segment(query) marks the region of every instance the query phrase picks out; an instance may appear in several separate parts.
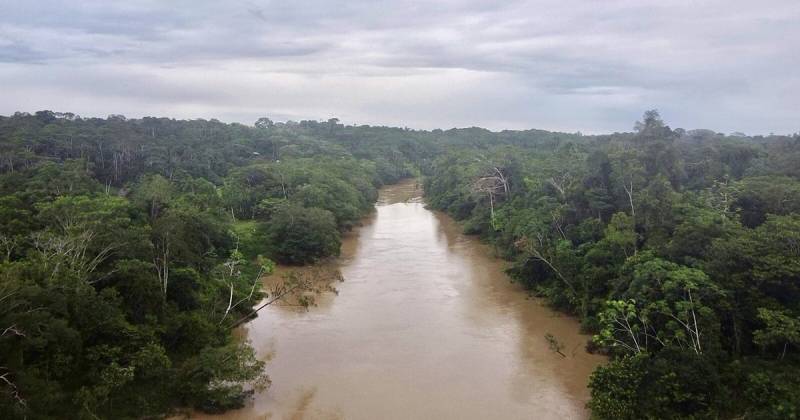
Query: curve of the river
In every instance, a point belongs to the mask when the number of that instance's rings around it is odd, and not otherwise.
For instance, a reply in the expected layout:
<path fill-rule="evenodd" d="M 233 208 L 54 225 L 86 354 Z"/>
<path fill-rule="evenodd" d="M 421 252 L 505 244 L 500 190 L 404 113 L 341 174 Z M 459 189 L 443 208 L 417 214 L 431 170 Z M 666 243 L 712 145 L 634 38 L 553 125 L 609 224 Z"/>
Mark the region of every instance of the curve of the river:
<path fill-rule="evenodd" d="M 274 384 L 244 408 L 215 418 L 240 419 L 577 419 L 589 417 L 584 407 L 588 397 L 587 382 L 589 374 L 604 359 L 584 352 L 587 336 L 579 334 L 577 321 L 546 308 L 539 300 L 530 298 L 503 273 L 503 262 L 494 258 L 486 247 L 473 238 L 462 235 L 460 227 L 448 217 L 424 208 L 416 182 L 410 181 L 382 189 L 375 213 L 344 239 L 341 257 L 334 263 L 345 280 L 335 284 L 338 294 L 328 293 L 318 298 L 317 306 L 305 311 L 288 305 L 268 307 L 244 329 L 261 358 L 269 358 L 268 372 Z M 543 335 L 551 332 L 564 346 L 565 357 L 551 351 Z"/>

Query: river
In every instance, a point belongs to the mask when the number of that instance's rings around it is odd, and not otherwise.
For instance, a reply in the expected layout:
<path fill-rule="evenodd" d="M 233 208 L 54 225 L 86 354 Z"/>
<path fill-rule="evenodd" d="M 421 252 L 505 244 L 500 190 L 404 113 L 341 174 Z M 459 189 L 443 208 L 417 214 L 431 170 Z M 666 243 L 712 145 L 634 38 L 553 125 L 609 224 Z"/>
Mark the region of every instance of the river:
<path fill-rule="evenodd" d="M 345 280 L 334 285 L 339 293 L 325 293 L 317 299 L 317 306 L 305 310 L 288 305 L 268 307 L 243 330 L 262 358 L 269 359 L 268 371 L 273 383 L 267 391 L 256 395 L 246 408 L 210 418 L 243 419 L 578 419 L 589 417 L 584 405 L 588 399 L 587 380 L 592 370 L 605 359 L 584 352 L 587 336 L 579 334 L 577 321 L 547 308 L 540 300 L 531 298 L 503 273 L 503 262 L 492 257 L 489 249 L 474 238 L 462 235 L 460 226 L 446 216 L 424 208 L 413 180 L 381 189 L 375 213 L 344 238 L 341 257 L 334 263 Z M 564 345 L 565 358 L 551 350 L 544 336 L 550 332 Z"/>

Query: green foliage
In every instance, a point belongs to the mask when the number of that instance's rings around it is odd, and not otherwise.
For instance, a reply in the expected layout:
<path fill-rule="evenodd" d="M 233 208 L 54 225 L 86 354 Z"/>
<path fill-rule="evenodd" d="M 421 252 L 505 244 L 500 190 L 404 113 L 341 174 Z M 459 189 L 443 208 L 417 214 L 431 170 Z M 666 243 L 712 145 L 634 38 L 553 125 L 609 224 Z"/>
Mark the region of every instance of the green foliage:
<path fill-rule="evenodd" d="M 261 290 L 261 276 L 272 272 L 274 264 L 267 256 L 298 265 L 339 253 L 340 232 L 353 226 L 373 208 L 378 186 L 415 173 L 429 156 L 431 142 L 404 130 L 343 127 L 339 122 L 289 124 L 260 120 L 255 127 L 201 120 L 179 121 L 161 118 L 130 120 L 117 116 L 95 120 L 46 111 L 0 118 L 0 348 L 0 418 L 159 418 L 182 406 L 217 412 L 244 405 L 249 395 L 269 384 L 264 368 L 249 345 L 234 338 L 229 327 L 238 319 L 248 319 L 266 293 Z M 304 282 L 295 282 L 276 290 L 303 290 Z"/>
<path fill-rule="evenodd" d="M 171 182 L 160 175 L 149 175 L 144 177 L 136 188 L 133 200 L 139 207 L 148 209 L 148 213 L 151 220 L 155 220 L 167 205 L 172 201 L 174 193 L 174 188 Z"/>
<path fill-rule="evenodd" d="M 511 262 L 510 275 L 559 308 L 577 315 L 611 359 L 591 376 L 591 406 L 595 418 L 797 418 L 799 393 L 798 316 L 800 312 L 800 143 L 797 136 L 726 136 L 707 130 L 671 130 L 655 111 L 647 111 L 632 133 L 592 136 L 535 130 L 492 132 L 479 128 L 419 131 L 398 128 L 342 125 L 338 120 L 276 123 L 264 117 L 251 126 L 200 120 L 93 118 L 43 111 L 0 118 L 0 332 L 0 418 L 158 418 L 183 405 L 215 412 L 243 405 L 252 388 L 268 385 L 263 366 L 246 343 L 235 342 L 226 326 L 235 319 L 246 319 L 264 294 L 257 278 L 273 266 L 267 258 L 300 265 L 338 254 L 341 232 L 354 227 L 372 208 L 380 185 L 423 174 L 427 204 L 464 222 L 465 231 L 480 236 Z M 558 351 L 555 336 L 546 340 Z"/>
<path fill-rule="evenodd" d="M 788 346 L 800 347 L 800 318 L 790 316 L 786 312 L 782 311 L 771 310 L 766 308 L 758 308 L 758 317 L 764 324 L 764 328 L 754 331 L 753 336 L 753 341 L 755 344 L 766 348 L 777 345 L 782 347 L 781 359 L 784 357 Z"/>
<path fill-rule="evenodd" d="M 798 396 L 800 392 L 800 380 L 798 380 L 798 370 L 795 366 L 789 370 L 776 368 L 769 366 L 760 366 L 765 369 L 760 370 L 750 369 L 751 373 L 747 374 L 744 384 L 743 398 L 746 403 L 745 408 L 753 419 L 795 419 L 800 418 L 800 400 Z"/>
<path fill-rule="evenodd" d="M 264 362 L 257 359 L 252 348 L 242 344 L 230 344 L 223 347 L 207 347 L 199 351 L 185 363 L 180 373 L 181 382 L 189 385 L 182 391 L 187 399 L 206 412 L 217 413 L 243 406 L 247 395 L 253 392 L 244 390 L 241 384 L 246 382 L 253 384 L 254 390 L 262 390 L 270 384 L 269 379 L 264 372 Z"/>
<path fill-rule="evenodd" d="M 800 155 L 797 137 L 729 137 L 706 130 L 671 130 L 655 111 L 648 111 L 633 133 L 577 138 L 530 135 L 525 142 L 511 144 L 505 134 L 494 135 L 492 144 L 479 140 L 440 155 L 427 170 L 425 184 L 428 204 L 465 221 L 465 230 L 494 244 L 500 255 L 512 260 L 510 275 L 558 308 L 579 315 L 585 328 L 595 333 L 593 347 L 612 356 L 610 363 L 597 369 L 590 382 L 594 418 L 791 418 L 796 415 L 796 382 L 777 372 L 798 369 L 797 316 L 800 311 L 800 232 L 797 165 L 788 162 Z M 765 373 L 748 370 L 747 363 L 757 363 Z M 500 175 L 511 188 L 497 188 Z M 758 388 L 766 394 L 763 400 L 756 400 Z"/>
<path fill-rule="evenodd" d="M 714 418 L 714 411 L 724 407 L 715 406 L 714 396 L 720 392 L 720 385 L 714 362 L 706 357 L 683 352 L 666 351 L 658 355 L 642 354 L 618 358 L 599 368 L 591 375 L 589 386 L 592 391 L 592 399 L 589 403 L 594 418 L 603 419 L 659 419 L 666 418 L 699 419 Z"/>
<path fill-rule="evenodd" d="M 341 242 L 334 215 L 328 211 L 317 208 L 307 208 L 295 205 L 287 205 L 277 209 L 264 229 L 264 237 L 271 245 L 271 254 L 280 262 L 291 264 L 307 264 L 331 255 L 338 255 Z"/>
<path fill-rule="evenodd" d="M 749 227 L 755 227 L 766 221 L 769 214 L 776 215 L 784 215 L 800 212 L 800 180 L 784 176 L 760 176 L 746 178 L 738 183 L 735 201 L 733 205 L 736 210 L 740 212 L 743 224 Z"/>
<path fill-rule="evenodd" d="M 600 419 L 639 419 L 641 411 L 638 406 L 641 400 L 639 392 L 646 373 L 646 363 L 648 359 L 648 355 L 635 355 L 614 360 L 596 369 L 590 377 L 589 386 L 592 390 L 592 398 L 588 405 L 592 411 L 593 417 Z"/>

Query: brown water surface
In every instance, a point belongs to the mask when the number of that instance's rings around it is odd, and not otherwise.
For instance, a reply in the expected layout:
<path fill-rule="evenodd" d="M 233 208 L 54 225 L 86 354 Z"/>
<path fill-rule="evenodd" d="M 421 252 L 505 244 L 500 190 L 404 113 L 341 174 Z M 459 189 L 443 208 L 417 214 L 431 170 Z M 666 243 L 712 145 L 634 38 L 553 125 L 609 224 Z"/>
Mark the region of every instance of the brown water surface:
<path fill-rule="evenodd" d="M 473 238 L 462 235 L 460 227 L 448 217 L 425 209 L 415 182 L 409 181 L 382 189 L 375 214 L 344 239 L 341 258 L 332 264 L 339 268 L 345 281 L 335 283 L 338 294 L 328 293 L 317 300 L 318 306 L 305 311 L 288 305 L 269 307 L 246 326 L 246 333 L 261 357 L 272 359 L 267 368 L 273 383 L 269 390 L 257 395 L 248 407 L 213 418 L 240 419 L 551 419 L 586 418 L 587 382 L 590 373 L 604 358 L 584 353 L 587 336 L 579 335 L 577 321 L 547 309 L 539 300 L 531 299 L 503 273 L 503 262 L 491 257 L 490 250 Z M 551 332 L 564 346 L 565 358 L 551 351 L 543 335 Z"/>

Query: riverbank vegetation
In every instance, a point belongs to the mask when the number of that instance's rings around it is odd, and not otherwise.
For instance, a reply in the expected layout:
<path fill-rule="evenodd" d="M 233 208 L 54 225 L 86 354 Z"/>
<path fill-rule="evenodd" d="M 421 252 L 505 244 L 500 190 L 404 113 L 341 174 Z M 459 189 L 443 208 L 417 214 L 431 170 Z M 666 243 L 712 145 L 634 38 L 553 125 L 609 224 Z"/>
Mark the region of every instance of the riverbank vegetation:
<path fill-rule="evenodd" d="M 594 336 L 589 350 L 608 353 L 612 360 L 591 376 L 591 407 L 596 418 L 793 418 L 800 412 L 800 204 L 800 137 L 725 135 L 706 130 L 670 129 L 655 112 L 648 112 L 632 133 L 592 136 L 535 130 L 493 132 L 478 128 L 424 131 L 385 127 L 345 126 L 336 120 L 275 123 L 264 117 L 251 126 L 202 120 L 90 118 L 46 111 L 0 118 L 0 418 L 135 418 L 164 415 L 181 406 L 215 412 L 242 405 L 248 394 L 270 382 L 249 344 L 235 340 L 230 330 L 259 304 L 297 287 L 296 283 L 262 291 L 260 279 L 275 263 L 308 264 L 339 253 L 340 235 L 372 210 L 379 186 L 410 176 L 424 176 L 427 204 L 463 221 L 466 232 L 480 236 L 511 262 L 510 276 L 561 310 L 576 315 Z"/>
<path fill-rule="evenodd" d="M 586 331 L 595 333 L 590 349 L 609 353 L 612 361 L 594 372 L 590 382 L 592 397 L 589 405 L 596 418 L 797 418 L 800 414 L 800 176 L 800 137 L 748 137 L 738 134 L 728 136 L 704 130 L 688 131 L 668 127 L 654 110 L 645 114 L 634 133 L 555 139 L 546 136 L 524 144 L 506 141 L 501 133 L 493 142 L 455 150 L 435 160 L 425 186 L 429 204 L 463 221 L 468 232 L 480 235 L 513 262 L 509 274 L 559 309 L 578 315 Z"/>
<path fill-rule="evenodd" d="M 345 127 L 333 120 L 326 123 L 275 124 L 264 118 L 253 127 L 209 121 L 180 121 L 152 118 L 131 121 L 119 116 L 87 119 L 45 111 L 0 118 L 0 333 L 0 418 L 137 418 L 162 415 L 179 406 L 214 412 L 240 406 L 249 393 L 270 383 L 250 345 L 234 339 L 230 329 L 268 295 L 271 299 L 296 289 L 296 284 L 279 285 L 272 291 L 261 290 L 260 276 L 270 272 L 275 262 L 304 264 L 339 253 L 340 234 L 372 209 L 378 186 L 408 176 L 414 167 L 398 149 L 403 142 L 372 142 L 360 148 L 361 136 L 343 136 L 342 143 L 324 140 Z"/>

